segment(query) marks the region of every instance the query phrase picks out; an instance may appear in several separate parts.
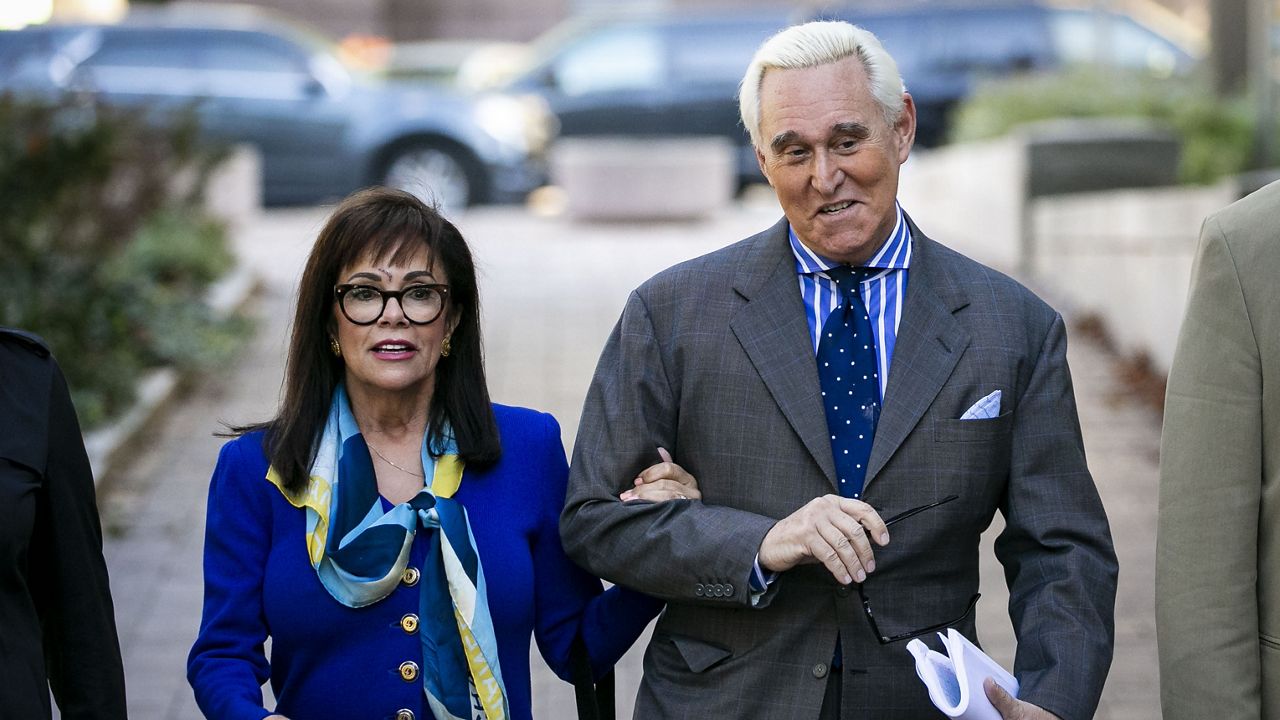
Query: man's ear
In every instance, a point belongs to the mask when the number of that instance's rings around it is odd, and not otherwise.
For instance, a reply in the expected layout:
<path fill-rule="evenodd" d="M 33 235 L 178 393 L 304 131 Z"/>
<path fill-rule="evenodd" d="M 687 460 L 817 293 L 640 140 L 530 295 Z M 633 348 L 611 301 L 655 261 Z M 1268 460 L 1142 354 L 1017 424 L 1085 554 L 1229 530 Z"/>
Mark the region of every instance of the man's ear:
<path fill-rule="evenodd" d="M 772 186 L 773 184 L 772 179 L 770 178 L 768 169 L 765 158 L 761 151 L 757 148 L 754 148 L 758 165 L 767 182 Z"/>
<path fill-rule="evenodd" d="M 909 93 L 903 92 L 903 107 L 894 127 L 894 132 L 898 140 L 898 159 L 900 164 L 906 161 L 914 144 L 917 116 L 915 102 Z"/>

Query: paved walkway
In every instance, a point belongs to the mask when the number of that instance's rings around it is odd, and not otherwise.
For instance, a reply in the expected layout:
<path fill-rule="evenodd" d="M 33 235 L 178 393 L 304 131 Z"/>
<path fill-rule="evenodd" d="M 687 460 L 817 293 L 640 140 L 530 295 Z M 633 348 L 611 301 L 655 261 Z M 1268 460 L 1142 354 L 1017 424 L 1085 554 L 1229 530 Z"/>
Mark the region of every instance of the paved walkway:
<path fill-rule="evenodd" d="M 271 211 L 238 241 L 243 257 L 263 273 L 264 289 L 254 306 L 259 329 L 236 365 L 188 390 L 137 448 L 134 462 L 103 490 L 102 503 L 110 568 L 126 664 L 131 715 L 136 720 L 199 718 L 184 676 L 186 654 L 199 622 L 204 503 L 208 480 L 221 440 L 212 436 L 223 422 L 243 423 L 268 418 L 277 400 L 293 291 L 304 256 L 325 215 L 325 209 Z M 778 215 L 768 202 L 737 207 L 703 223 L 581 225 L 512 208 L 476 210 L 458 219 L 479 260 L 489 369 L 494 400 L 546 409 L 561 419 L 567 448 L 573 441 L 579 409 L 599 352 L 630 288 L 664 266 L 708 251 L 770 225 Z M 1107 720 L 1140 720 L 1159 717 L 1152 612 L 1158 422 L 1149 412 L 1117 400 L 1107 356 L 1075 335 L 1070 353 L 1090 462 L 1110 515 L 1121 563 L 1116 658 L 1098 717 Z M 1014 643 L 1005 612 L 1007 596 L 987 538 L 979 622 L 984 643 L 997 659 L 1010 662 Z M 535 673 L 535 718 L 550 720 L 574 717 L 571 689 L 540 667 Z M 627 718 L 639 677 L 641 644 L 624 659 L 619 670 L 620 717 Z M 915 216 L 927 230 L 928 214 Z"/>

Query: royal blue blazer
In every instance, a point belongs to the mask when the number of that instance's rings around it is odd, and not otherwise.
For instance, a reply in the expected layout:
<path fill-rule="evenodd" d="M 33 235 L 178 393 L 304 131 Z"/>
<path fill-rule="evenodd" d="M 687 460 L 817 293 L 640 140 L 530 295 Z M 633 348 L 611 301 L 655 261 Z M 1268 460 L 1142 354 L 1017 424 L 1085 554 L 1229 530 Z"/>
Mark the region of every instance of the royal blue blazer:
<path fill-rule="evenodd" d="M 361 609 L 346 608 L 331 597 L 318 580 L 305 548 L 305 510 L 292 506 L 266 478 L 268 464 L 260 431 L 232 440 L 223 447 L 213 475 L 208 502 L 204 563 L 205 589 L 201 629 L 188 659 L 188 676 L 201 711 L 212 720 L 258 720 L 271 713 L 263 705 L 261 685 L 269 679 L 277 701 L 274 711 L 295 720 L 396 718 L 403 709 L 430 720 L 420 677 L 405 681 L 399 668 L 407 661 L 422 664 L 418 634 L 406 630 L 401 618 L 418 613 L 420 588 L 404 583 L 382 601 Z M 598 675 L 618 660 L 662 607 L 660 601 L 616 586 L 604 592 L 600 581 L 577 567 L 563 554 L 558 529 L 568 470 L 557 421 L 548 414 L 494 404 L 503 450 L 501 461 L 484 470 L 466 469 L 457 497 L 466 507 L 488 587 L 488 598 L 498 641 L 499 661 L 513 720 L 531 719 L 529 640 L 532 635 L 551 669 L 564 680 L 569 678 L 569 648 L 580 631 Z M 428 533 L 418 532 L 409 567 L 421 567 Z M 270 660 L 263 650 L 270 637 Z"/>

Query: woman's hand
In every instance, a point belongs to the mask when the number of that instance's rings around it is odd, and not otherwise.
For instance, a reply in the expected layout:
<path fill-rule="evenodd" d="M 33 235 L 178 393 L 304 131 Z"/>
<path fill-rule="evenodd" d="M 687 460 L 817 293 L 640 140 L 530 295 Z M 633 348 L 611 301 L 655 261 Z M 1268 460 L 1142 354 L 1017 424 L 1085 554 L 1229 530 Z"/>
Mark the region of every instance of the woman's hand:
<path fill-rule="evenodd" d="M 624 501 L 642 500 L 654 502 L 662 502 L 672 500 L 700 500 L 701 496 L 696 479 L 679 465 L 674 463 L 669 452 L 660 446 L 658 452 L 663 462 L 651 466 L 642 471 L 634 482 L 635 487 L 622 493 L 619 498 Z"/>

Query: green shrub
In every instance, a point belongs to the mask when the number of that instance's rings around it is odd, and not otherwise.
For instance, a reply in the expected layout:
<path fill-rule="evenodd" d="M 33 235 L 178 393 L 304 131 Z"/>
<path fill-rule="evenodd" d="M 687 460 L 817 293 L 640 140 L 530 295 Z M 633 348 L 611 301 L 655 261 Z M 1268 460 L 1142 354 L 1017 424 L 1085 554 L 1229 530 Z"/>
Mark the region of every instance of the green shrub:
<path fill-rule="evenodd" d="M 961 141 L 999 137 L 1018 125 L 1034 121 L 1062 117 L 1133 117 L 1157 120 L 1168 124 L 1182 139 L 1181 178 L 1185 183 L 1208 183 L 1246 169 L 1252 141 L 1253 119 L 1245 99 L 1218 100 L 1202 78 L 1159 79 L 1112 70 L 1105 73 L 1089 69 L 1076 70 L 997 81 L 982 85 L 953 115 L 951 139 Z"/>
<path fill-rule="evenodd" d="M 0 324 L 25 328 L 45 336 L 65 371 L 83 424 L 90 427 L 125 409 L 132 400 L 136 381 L 145 369 L 166 363 L 186 369 L 214 364 L 229 356 L 240 328 L 237 321 L 215 319 L 203 299 L 208 286 L 233 265 L 224 230 L 202 214 L 196 202 L 208 173 L 222 153 L 198 145 L 195 124 L 189 119 L 163 128 L 146 122 L 141 115 L 70 100 L 54 104 L 32 104 L 0 96 Z"/>

